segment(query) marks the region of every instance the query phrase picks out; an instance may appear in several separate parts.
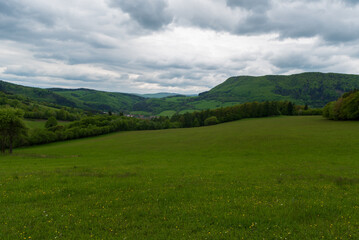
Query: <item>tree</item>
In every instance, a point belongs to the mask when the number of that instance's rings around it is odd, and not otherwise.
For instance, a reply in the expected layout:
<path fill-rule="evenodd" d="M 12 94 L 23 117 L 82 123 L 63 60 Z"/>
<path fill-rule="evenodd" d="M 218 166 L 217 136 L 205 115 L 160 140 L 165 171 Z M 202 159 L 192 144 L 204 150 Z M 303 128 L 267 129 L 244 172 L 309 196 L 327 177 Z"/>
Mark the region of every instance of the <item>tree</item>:
<path fill-rule="evenodd" d="M 212 116 L 208 118 L 204 121 L 204 125 L 207 126 L 218 124 L 218 119 L 214 116 Z"/>
<path fill-rule="evenodd" d="M 45 126 L 47 129 L 53 127 L 57 126 L 58 123 L 55 117 L 54 116 L 50 116 L 52 117 L 48 118 L 47 123 L 46 121 Z"/>
<path fill-rule="evenodd" d="M 27 129 L 23 121 L 22 120 L 24 114 L 21 110 L 12 108 L 7 108 L 3 109 L 0 109 L 0 131 L 1 135 L 0 136 L 1 152 L 4 153 L 7 146 L 9 147 L 9 152 L 11 155 L 13 148 L 14 141 L 19 139 L 27 133 Z"/>
<path fill-rule="evenodd" d="M 292 102 L 288 102 L 287 109 L 287 114 L 289 115 L 293 115 L 294 113 L 294 104 Z"/>

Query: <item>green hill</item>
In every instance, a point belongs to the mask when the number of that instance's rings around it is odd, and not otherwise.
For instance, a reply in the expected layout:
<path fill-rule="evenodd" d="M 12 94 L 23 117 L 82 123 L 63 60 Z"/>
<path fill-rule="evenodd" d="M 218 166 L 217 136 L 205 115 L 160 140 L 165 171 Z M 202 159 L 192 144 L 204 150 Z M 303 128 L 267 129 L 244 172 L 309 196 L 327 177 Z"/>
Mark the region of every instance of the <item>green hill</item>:
<path fill-rule="evenodd" d="M 299 104 L 307 104 L 313 107 L 322 107 L 328 102 L 336 100 L 343 93 L 359 87 L 359 75 L 340 74 L 332 73 L 303 73 L 288 76 L 272 75 L 257 77 L 244 76 L 232 77 L 209 91 L 201 94 L 199 98 L 203 100 L 216 100 L 222 102 L 245 102 L 273 100 L 289 100 Z"/>
<path fill-rule="evenodd" d="M 146 94 L 136 94 L 136 95 L 146 98 L 162 98 L 174 96 L 185 96 L 180 94 L 174 93 L 160 92 L 162 93 Z"/>
<path fill-rule="evenodd" d="M 128 111 L 132 110 L 132 106 L 137 102 L 142 101 L 146 98 L 130 94 L 122 93 L 115 93 L 85 89 L 61 89 L 57 88 L 49 89 L 44 89 L 31 87 L 27 87 L 10 83 L 4 81 L 0 81 L 0 92 L 8 94 L 13 94 L 21 96 L 40 102 L 52 103 L 63 106 L 85 109 L 85 110 L 108 111 Z"/>
<path fill-rule="evenodd" d="M 152 98 L 146 98 L 132 94 L 107 92 L 87 89 L 61 89 L 57 88 L 49 89 L 44 89 L 25 87 L 0 81 L 0 91 L 9 92 L 15 94 L 20 94 L 35 100 L 48 102 L 66 106 L 80 108 L 88 110 L 138 112 L 149 115 L 154 114 L 167 115 L 171 110 L 171 113 L 210 109 L 229 106 L 241 103 L 257 101 L 259 102 L 266 101 L 288 100 L 300 105 L 308 104 L 311 107 L 324 107 L 328 102 L 336 100 L 343 93 L 355 89 L 359 89 L 359 75 L 340 74 L 332 73 L 303 73 L 288 76 L 280 75 L 272 75 L 256 77 L 246 76 L 231 77 L 221 84 L 208 91 L 192 97 L 178 95 L 161 98 L 154 98 L 156 97 L 166 96 L 166 94 L 154 95 L 146 95 L 154 97 Z"/>
<path fill-rule="evenodd" d="M 160 114 L 165 111 L 170 110 L 178 112 L 208 109 L 230 106 L 241 103 L 259 101 L 257 102 L 286 100 L 291 101 L 299 105 L 303 105 L 307 104 L 311 107 L 323 107 L 329 102 L 335 100 L 345 92 L 359 88 L 359 75 L 340 74 L 332 73 L 304 73 L 287 76 L 281 75 L 272 75 L 256 77 L 248 76 L 244 76 L 232 77 L 207 92 L 200 93 L 198 97 L 170 97 L 159 99 L 148 99 L 134 105 L 134 109 L 141 111 L 146 111 Z"/>
<path fill-rule="evenodd" d="M 135 103 L 139 102 L 144 100 L 146 98 L 139 96 L 125 93 L 107 92 L 88 89 L 64 89 L 54 88 L 49 90 L 71 101 L 75 102 L 77 107 L 85 109 L 94 109 L 104 111 L 118 111 L 116 112 L 125 111 L 131 111 Z"/>
<path fill-rule="evenodd" d="M 52 91 L 45 89 L 30 87 L 23 86 L 6 82 L 0 80 L 0 92 L 2 92 L 8 94 L 13 94 L 22 96 L 36 101 L 43 102 L 52 103 L 64 106 L 72 107 L 76 107 L 76 103 L 68 99 L 67 98 L 55 93 Z"/>
<path fill-rule="evenodd" d="M 326 120 L 321 117 L 296 117 L 249 119 L 208 127 L 151 131 L 120 132 L 103 136 L 19 149 L 15 149 L 14 156 L 1 156 L 0 175 L 0 239 L 196 239 L 359 239 L 358 223 L 359 219 L 358 203 L 359 179 L 359 140 L 357 132 L 359 122 L 349 121 L 338 122 Z"/>
<path fill-rule="evenodd" d="M 42 101 L 38 101 L 30 98 L 23 95 L 0 91 L 0 108 L 11 107 L 21 109 L 24 113 L 25 118 L 40 119 L 47 119 L 52 116 L 56 117 L 59 120 L 66 120 L 70 121 L 79 119 L 87 114 L 84 110 L 78 108 L 68 107 L 49 102 Z"/>

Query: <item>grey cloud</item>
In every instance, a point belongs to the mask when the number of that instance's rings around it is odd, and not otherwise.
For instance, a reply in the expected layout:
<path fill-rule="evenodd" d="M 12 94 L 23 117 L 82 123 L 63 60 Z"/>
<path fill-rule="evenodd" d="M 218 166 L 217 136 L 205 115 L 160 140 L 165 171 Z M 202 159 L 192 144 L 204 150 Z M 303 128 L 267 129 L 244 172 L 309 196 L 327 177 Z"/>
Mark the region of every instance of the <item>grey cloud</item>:
<path fill-rule="evenodd" d="M 355 5 L 359 4 L 359 1 L 357 0 L 343 0 L 343 2 L 344 2 L 351 5 Z"/>
<path fill-rule="evenodd" d="M 161 79 L 169 80 L 174 79 L 185 79 L 198 80 L 202 79 L 205 74 L 201 73 L 199 73 L 191 71 L 185 71 L 180 72 L 167 72 L 159 75 L 158 78 Z"/>
<path fill-rule="evenodd" d="M 264 10 L 262 9 L 266 9 L 271 5 L 271 1 L 269 0 L 226 0 L 227 6 L 234 7 L 239 7 L 252 10 L 254 9 L 258 10 L 259 9 Z"/>
<path fill-rule="evenodd" d="M 140 77 L 140 78 L 136 80 L 136 82 L 141 83 L 146 83 L 155 84 L 159 86 L 165 88 L 172 87 L 181 87 L 185 88 L 187 86 L 202 86 L 204 85 L 200 83 L 192 80 L 192 79 L 181 78 L 179 79 L 166 79 L 168 80 L 152 78 L 144 77 Z"/>
<path fill-rule="evenodd" d="M 7 68 L 4 72 L 4 74 L 9 74 L 18 76 L 27 77 L 34 77 L 39 75 L 34 71 L 30 71 L 26 69 L 22 68 Z"/>
<path fill-rule="evenodd" d="M 172 21 L 172 16 L 168 13 L 166 9 L 168 5 L 166 1 L 162 0 L 138 0 L 134 1 L 122 0 L 111 0 L 110 6 L 117 7 L 121 8 L 123 11 L 128 13 L 131 17 L 133 19 L 139 23 L 144 28 L 153 30 L 157 30 L 168 24 Z"/>
<path fill-rule="evenodd" d="M 104 78 L 100 76 L 95 76 L 90 74 L 68 73 L 55 74 L 47 73 L 42 72 L 32 68 L 21 67 L 21 68 L 17 67 L 11 68 L 12 67 L 5 69 L 4 74 L 8 74 L 17 76 L 18 77 L 40 77 L 57 78 L 74 81 L 89 82 L 101 82 L 105 79 Z"/>
<path fill-rule="evenodd" d="M 179 60 L 175 62 L 166 62 L 157 60 L 137 60 L 136 63 L 137 64 L 147 68 L 153 69 L 157 69 L 161 70 L 166 69 L 181 69 L 188 70 L 192 68 L 194 66 L 190 63 L 185 63 L 180 60 Z"/>
<path fill-rule="evenodd" d="M 16 12 L 18 12 L 18 9 L 14 3 L 15 2 L 5 1 L 1 1 L 0 4 L 0 14 L 3 15 L 16 15 Z"/>
<path fill-rule="evenodd" d="M 16 1 L 0 1 L 0 39 L 10 40 L 18 42 L 21 42 L 35 46 L 32 50 L 38 51 L 46 48 L 51 49 L 51 51 L 56 50 L 61 53 L 64 54 L 61 48 L 65 46 L 68 51 L 70 44 L 75 45 L 79 43 L 82 45 L 86 44 L 90 45 L 90 48 L 113 48 L 114 44 L 107 41 L 96 35 L 92 35 L 92 30 L 97 31 L 96 25 L 92 26 L 89 24 L 90 28 L 84 29 L 80 26 L 84 24 L 73 21 L 77 17 L 64 11 L 56 11 L 55 8 L 50 10 L 45 7 L 39 7 L 41 3 L 33 4 L 29 5 L 26 1 L 14 0 Z M 94 20 L 85 19 L 90 23 Z M 42 54 L 37 52 L 35 55 L 40 55 Z M 68 18 L 70 15 L 73 19 Z"/>
<path fill-rule="evenodd" d="M 321 38 L 325 41 L 333 43 L 348 42 L 359 39 L 359 24 L 358 17 L 354 15 L 353 9 L 347 8 L 339 9 L 333 13 L 333 9 L 329 10 L 318 8 L 318 4 L 315 9 L 314 6 L 305 6 L 305 1 L 303 5 L 287 5 L 287 7 L 276 8 L 270 9 L 266 12 L 253 12 L 246 18 L 244 22 L 238 25 L 235 32 L 240 35 L 244 34 L 253 35 L 271 33 L 278 33 L 280 38 L 294 38 L 313 37 L 317 36 Z M 322 3 L 322 8 L 327 7 L 323 1 L 317 1 Z"/>
<path fill-rule="evenodd" d="M 112 84 L 120 89 L 133 89 L 146 83 L 154 84 L 156 89 L 170 89 L 174 87 L 197 86 L 204 88 L 210 88 L 232 75 L 245 74 L 255 75 L 259 73 L 271 74 L 288 72 L 292 70 L 315 71 L 335 69 L 342 69 L 347 72 L 354 71 L 358 58 L 359 30 L 358 1 L 350 0 L 292 0 L 288 1 L 242 0 L 195 0 L 141 0 L 135 1 L 117 0 L 104 0 L 106 4 L 100 1 L 99 10 L 90 4 L 75 0 L 70 10 L 63 1 L 54 1 L 60 8 L 47 9 L 41 6 L 41 0 L 29 5 L 25 0 L 0 1 L 0 50 L 5 53 L 0 57 L 0 75 L 15 79 L 55 79 L 63 84 L 83 86 L 87 83 L 95 88 L 106 86 L 113 91 Z M 92 66 L 105 73 L 76 71 L 77 65 L 87 65 L 90 70 Z M 256 41 L 265 34 L 274 34 L 280 36 L 267 41 Z M 326 60 L 336 54 L 341 56 L 341 64 L 335 63 L 335 57 L 330 61 Z M 114 77 L 106 76 L 106 71 L 116 73 Z M 232 45 L 236 52 L 230 53 L 226 52 Z M 58 71 L 57 67 L 70 67 L 65 71 Z M 12 65 L 21 67 L 2 70 Z M 247 49 L 238 48 L 242 42 Z M 33 66 L 37 66 L 28 70 L 23 66 Z M 314 39 L 300 39 L 306 37 L 319 37 Z M 304 40 L 300 48 L 296 45 Z M 320 51 L 313 51 L 321 47 L 325 47 Z M 10 64 L 8 58 L 15 58 Z M 271 56 L 271 51 L 279 51 Z M 204 48 L 208 46 L 208 54 Z M 212 31 L 202 31 L 208 28 Z M 47 69 L 48 64 L 53 68 Z M 218 45 L 218 49 L 211 48 Z M 343 68 L 344 64 L 350 67 Z M 258 37 L 248 38 L 253 35 Z"/>
<path fill-rule="evenodd" d="M 309 56 L 305 56 L 302 54 L 298 53 L 294 54 L 290 53 L 283 56 L 278 56 L 274 59 L 272 60 L 272 64 L 281 69 L 287 70 L 292 69 L 302 69 L 309 70 L 318 69 L 318 66 L 312 63 L 311 64 L 310 58 Z"/>

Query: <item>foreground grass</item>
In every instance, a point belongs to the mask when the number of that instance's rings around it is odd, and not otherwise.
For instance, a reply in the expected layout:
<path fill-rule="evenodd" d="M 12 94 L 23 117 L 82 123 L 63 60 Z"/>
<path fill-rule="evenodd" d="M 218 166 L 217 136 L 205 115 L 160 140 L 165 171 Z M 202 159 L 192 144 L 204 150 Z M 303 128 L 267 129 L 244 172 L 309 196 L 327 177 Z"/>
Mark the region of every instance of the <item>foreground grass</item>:
<path fill-rule="evenodd" d="M 154 131 L 123 132 L 99 137 L 21 149 L 17 149 L 14 156 L 0 156 L 0 239 L 216 239 L 359 239 L 359 140 L 358 136 L 359 122 L 337 122 L 325 120 L 320 117 L 276 117 L 278 118 L 250 119 L 208 127 Z"/>

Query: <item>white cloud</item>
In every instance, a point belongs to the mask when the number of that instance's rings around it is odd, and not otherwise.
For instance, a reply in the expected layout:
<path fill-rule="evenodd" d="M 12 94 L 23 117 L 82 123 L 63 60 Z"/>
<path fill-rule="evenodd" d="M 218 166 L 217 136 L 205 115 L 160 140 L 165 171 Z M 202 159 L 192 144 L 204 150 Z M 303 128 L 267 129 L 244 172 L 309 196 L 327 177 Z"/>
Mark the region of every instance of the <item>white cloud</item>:
<path fill-rule="evenodd" d="M 285 1 L 256 0 L 254 5 L 246 1 L 218 0 L 158 0 L 154 1 L 146 0 L 130 4 L 121 0 L 87 1 L 83 0 L 65 1 L 56 0 L 52 1 L 35 0 L 29 4 L 24 0 L 0 2 L 0 78 L 20 84 L 43 87 L 85 87 L 113 91 L 146 93 L 162 91 L 184 93 L 191 93 L 205 91 L 234 75 L 250 75 L 283 74 L 311 71 L 358 73 L 359 49 L 359 6 L 356 1 L 332 0 L 301 1 L 297 0 Z M 138 8 L 139 2 L 143 8 Z"/>

